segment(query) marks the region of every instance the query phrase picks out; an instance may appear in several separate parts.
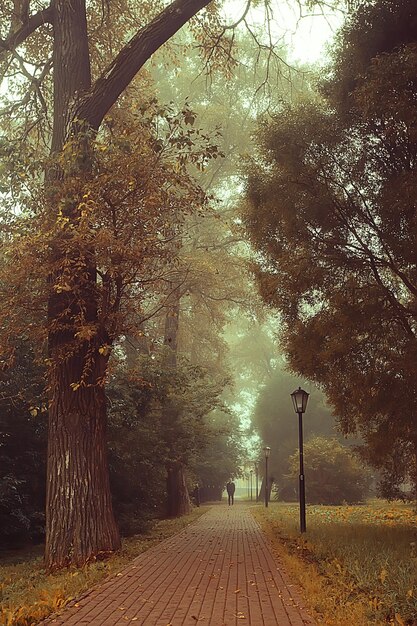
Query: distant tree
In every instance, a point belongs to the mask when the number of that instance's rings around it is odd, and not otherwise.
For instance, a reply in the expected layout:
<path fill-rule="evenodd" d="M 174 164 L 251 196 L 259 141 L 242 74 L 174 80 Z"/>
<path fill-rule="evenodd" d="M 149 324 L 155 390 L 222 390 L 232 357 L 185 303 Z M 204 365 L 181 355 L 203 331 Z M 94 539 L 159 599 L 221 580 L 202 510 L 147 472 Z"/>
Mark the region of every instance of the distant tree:
<path fill-rule="evenodd" d="M 197 451 L 193 469 L 199 487 L 202 501 L 220 498 L 227 480 L 231 477 L 239 475 L 244 454 L 241 427 L 237 416 L 230 413 L 222 413 L 218 411 L 212 414 L 209 423 L 209 431 L 207 440 L 203 448 Z"/>
<path fill-rule="evenodd" d="M 132 436 L 143 443 L 136 449 L 127 451 L 123 442 L 116 438 L 116 450 L 120 447 L 136 466 L 148 466 L 144 476 L 150 481 L 155 467 L 155 487 L 157 494 L 150 495 L 148 483 L 143 486 L 149 501 L 171 517 L 183 514 L 184 497 L 189 508 L 189 491 L 192 479 L 196 476 L 198 463 L 203 463 L 208 449 L 214 447 L 216 442 L 229 441 L 234 435 L 228 414 L 223 414 L 222 392 L 227 380 L 200 366 L 192 364 L 181 356 L 177 356 L 176 368 L 168 367 L 166 353 L 169 349 L 166 345 L 161 352 L 139 357 L 128 369 L 123 369 L 118 373 L 113 392 L 122 393 L 117 404 L 112 403 L 111 416 L 116 416 L 118 424 L 132 427 Z M 173 485 L 180 480 L 182 485 Z M 135 490 L 128 485 L 128 491 Z M 135 480 L 141 480 L 138 474 Z M 235 437 L 239 439 L 239 431 Z"/>
<path fill-rule="evenodd" d="M 294 410 L 290 395 L 300 384 L 311 391 L 304 420 L 304 435 L 306 440 L 314 435 L 329 436 L 334 435 L 336 423 L 320 391 L 311 387 L 308 383 L 303 383 L 296 377 L 280 369 L 276 369 L 271 377 L 261 389 L 254 410 L 252 422 L 255 430 L 259 435 L 264 445 L 271 446 L 271 454 L 269 460 L 270 475 L 274 476 L 274 482 L 280 488 L 286 484 L 284 477 L 288 474 L 290 454 L 298 444 L 298 418 Z M 264 472 L 264 465 L 261 453 L 259 466 L 261 476 Z"/>
<path fill-rule="evenodd" d="M 343 445 L 333 438 L 314 437 L 305 444 L 304 450 L 305 454 L 306 500 L 310 504 L 316 504 L 339 505 L 345 503 L 351 504 L 361 502 L 366 498 L 369 492 L 369 474 L 352 450 Z M 297 450 L 290 458 L 290 474 L 296 486 L 299 469 L 299 455 Z"/>
<path fill-rule="evenodd" d="M 119 365 L 115 366 L 107 390 L 109 405 L 109 417 L 108 436 L 110 480 L 116 519 L 122 535 L 131 535 L 142 531 L 152 518 L 164 516 L 166 495 L 165 476 L 165 451 L 161 443 L 161 426 L 158 414 L 151 409 L 155 393 L 151 383 L 145 380 L 133 369 Z"/>
<path fill-rule="evenodd" d="M 283 343 L 292 369 L 323 387 L 345 433 L 361 432 L 365 442 L 364 457 L 376 467 L 387 472 L 396 485 L 407 476 L 416 485 L 417 433 L 415 413 L 416 393 L 417 319 L 415 305 L 417 294 L 416 242 L 414 225 L 417 206 L 415 167 L 417 152 L 417 120 L 415 71 L 417 55 L 416 46 L 406 36 L 404 46 L 392 47 L 388 36 L 388 52 L 372 58 L 372 47 L 377 39 L 382 46 L 381 30 L 390 29 L 389 14 L 396 24 L 399 19 L 415 20 L 415 6 L 389 1 L 361 8 L 342 33 L 335 53 L 334 78 L 331 71 L 326 84 L 327 102 L 285 108 L 260 130 L 261 149 L 248 176 L 250 205 L 246 219 L 253 243 L 259 254 L 257 274 L 264 299 L 279 310 L 284 324 Z M 348 107 L 339 78 L 344 71 L 355 80 Z M 352 62 L 362 58 L 361 73 L 356 74 Z M 357 40 L 363 46 L 355 57 Z M 369 35 L 370 49 L 365 50 Z M 400 448 L 405 454 L 395 455 Z"/>

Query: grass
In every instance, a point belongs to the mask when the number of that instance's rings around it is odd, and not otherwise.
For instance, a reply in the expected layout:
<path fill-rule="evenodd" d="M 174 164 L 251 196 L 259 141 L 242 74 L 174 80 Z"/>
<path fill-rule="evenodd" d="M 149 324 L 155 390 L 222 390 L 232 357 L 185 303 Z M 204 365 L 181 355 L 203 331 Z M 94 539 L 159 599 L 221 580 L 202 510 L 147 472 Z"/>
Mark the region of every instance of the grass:
<path fill-rule="evenodd" d="M 374 501 L 366 505 L 350 506 L 307 506 L 307 533 L 302 537 L 299 532 L 299 505 L 271 503 L 268 510 L 259 506 L 252 509 L 256 518 L 269 536 L 274 547 L 290 575 L 298 580 L 303 589 L 306 602 L 314 612 L 318 623 L 328 626 L 364 626 L 392 624 L 417 626 L 417 517 L 411 505 L 386 503 L 382 501 Z"/>
<path fill-rule="evenodd" d="M 5 626 L 33 626 L 52 613 L 61 610 L 66 604 L 109 576 L 115 575 L 136 556 L 164 539 L 177 533 L 204 513 L 206 509 L 202 507 L 193 510 L 191 514 L 182 518 L 158 521 L 148 533 L 124 540 L 120 551 L 107 560 L 91 563 L 80 569 L 70 568 L 51 574 L 47 573 L 43 567 L 42 547 L 19 551 L 0 558 L 0 625 Z"/>

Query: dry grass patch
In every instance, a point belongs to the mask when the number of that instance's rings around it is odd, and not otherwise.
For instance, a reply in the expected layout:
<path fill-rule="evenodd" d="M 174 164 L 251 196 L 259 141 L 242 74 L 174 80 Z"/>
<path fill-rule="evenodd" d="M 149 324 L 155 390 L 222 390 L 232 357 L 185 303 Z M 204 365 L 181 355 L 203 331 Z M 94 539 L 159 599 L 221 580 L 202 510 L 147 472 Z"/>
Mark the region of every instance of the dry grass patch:
<path fill-rule="evenodd" d="M 5 626 L 33 626 L 52 613 L 62 609 L 70 601 L 109 576 L 116 574 L 135 557 L 162 540 L 179 532 L 203 514 L 207 508 L 195 508 L 190 515 L 177 519 L 158 521 L 148 533 L 124 540 L 120 551 L 107 560 L 91 563 L 80 569 L 70 568 L 48 575 L 43 567 L 42 549 L 38 548 L 14 553 L 0 559 L 0 625 Z"/>
<path fill-rule="evenodd" d="M 366 505 L 352 506 L 309 506 L 307 510 L 307 533 L 302 537 L 299 532 L 299 506 L 273 502 L 268 509 L 257 507 L 252 509 L 256 518 L 267 533 L 290 574 L 299 581 L 304 590 L 304 596 L 310 608 L 314 611 L 318 622 L 327 626 L 365 626 L 391 624 L 417 626 L 417 517 L 411 505 L 387 503 L 376 501 Z"/>

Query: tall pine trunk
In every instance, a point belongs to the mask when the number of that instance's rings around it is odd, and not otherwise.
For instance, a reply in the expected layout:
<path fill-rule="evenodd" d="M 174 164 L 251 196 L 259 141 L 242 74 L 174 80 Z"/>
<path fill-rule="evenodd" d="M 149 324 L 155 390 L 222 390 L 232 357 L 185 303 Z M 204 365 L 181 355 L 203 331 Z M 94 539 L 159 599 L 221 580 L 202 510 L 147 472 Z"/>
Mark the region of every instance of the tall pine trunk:
<path fill-rule="evenodd" d="M 169 450 L 170 458 L 166 465 L 167 477 L 166 483 L 167 489 L 167 515 L 170 517 L 177 517 L 188 514 L 191 509 L 191 504 L 187 488 L 184 465 L 181 459 L 177 456 L 175 448 L 175 441 L 169 441 Z M 171 283 L 170 288 L 171 292 L 168 299 L 165 321 L 164 344 L 166 349 L 165 366 L 174 371 L 177 367 L 178 334 L 179 326 L 180 304 L 180 289 Z M 178 413 L 177 408 L 167 401 L 163 408 L 163 420 L 167 425 L 169 431 L 169 424 L 178 419 Z"/>
<path fill-rule="evenodd" d="M 47 481 L 46 537 L 45 564 L 49 570 L 72 564 L 81 565 L 99 555 L 116 549 L 121 545 L 112 509 L 107 460 L 105 389 L 103 384 L 108 358 L 99 353 L 99 346 L 110 341 L 99 329 L 96 296 L 96 273 L 92 255 L 84 259 L 81 251 L 77 260 L 85 269 L 78 278 L 75 268 L 70 292 L 53 288 L 59 281 L 59 263 L 75 261 L 65 256 L 62 240 L 66 235 L 63 230 L 61 239 L 56 241 L 57 274 L 51 277 L 51 292 L 48 304 L 49 337 L 48 346 L 50 364 L 49 390 L 50 394 Z M 60 153 L 74 126 L 73 113 L 77 100 L 90 86 L 91 82 L 85 7 L 85 0 L 55 0 L 54 7 L 54 120 L 52 143 L 52 154 Z M 60 207 L 65 207 L 67 217 L 73 228 L 77 225 L 78 200 L 64 198 L 60 192 L 64 178 L 63 172 L 51 168 L 46 177 L 46 190 L 52 209 L 57 215 Z M 81 317 L 96 331 L 92 340 L 81 342 L 77 337 L 76 321 Z"/>

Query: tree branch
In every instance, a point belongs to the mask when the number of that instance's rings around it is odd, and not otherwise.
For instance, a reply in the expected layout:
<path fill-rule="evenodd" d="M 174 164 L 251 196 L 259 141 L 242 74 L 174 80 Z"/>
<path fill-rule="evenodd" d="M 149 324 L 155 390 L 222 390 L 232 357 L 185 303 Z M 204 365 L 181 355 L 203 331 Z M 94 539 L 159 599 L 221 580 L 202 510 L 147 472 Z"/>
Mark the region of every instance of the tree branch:
<path fill-rule="evenodd" d="M 9 51 L 13 50 L 26 40 L 27 38 L 41 26 L 47 23 L 53 24 L 53 9 L 51 4 L 50 6 L 29 17 L 29 18 L 16 32 L 12 33 L 4 40 L 0 40 L 0 47 L 5 51 Z"/>
<path fill-rule="evenodd" d="M 127 87 L 148 59 L 186 23 L 203 8 L 213 0 L 175 0 L 146 26 L 139 30 L 119 53 L 86 95 L 80 103 L 75 116 L 79 121 L 86 122 L 91 128 L 98 130 L 103 118 L 119 96 Z"/>

